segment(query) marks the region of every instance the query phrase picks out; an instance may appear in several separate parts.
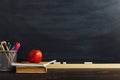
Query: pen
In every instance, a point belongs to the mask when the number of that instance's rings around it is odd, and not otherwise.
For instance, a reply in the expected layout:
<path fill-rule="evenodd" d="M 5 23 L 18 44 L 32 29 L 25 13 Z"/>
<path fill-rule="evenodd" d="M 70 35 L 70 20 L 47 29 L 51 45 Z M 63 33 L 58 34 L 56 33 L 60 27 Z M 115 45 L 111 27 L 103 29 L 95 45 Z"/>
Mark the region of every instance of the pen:
<path fill-rule="evenodd" d="M 11 46 L 10 42 L 8 42 L 8 49 L 11 50 L 12 48 L 12 44 Z"/>
<path fill-rule="evenodd" d="M 21 43 L 17 42 L 16 43 L 13 50 L 19 51 L 17 50 L 20 48 L 20 44 Z"/>
<path fill-rule="evenodd" d="M 12 50 L 15 50 L 16 52 L 17 54 L 17 52 L 20 47 L 20 43 L 19 42 L 15 42 L 17 43 L 13 46 Z M 15 56 L 15 54 L 13 54 L 13 59 Z"/>

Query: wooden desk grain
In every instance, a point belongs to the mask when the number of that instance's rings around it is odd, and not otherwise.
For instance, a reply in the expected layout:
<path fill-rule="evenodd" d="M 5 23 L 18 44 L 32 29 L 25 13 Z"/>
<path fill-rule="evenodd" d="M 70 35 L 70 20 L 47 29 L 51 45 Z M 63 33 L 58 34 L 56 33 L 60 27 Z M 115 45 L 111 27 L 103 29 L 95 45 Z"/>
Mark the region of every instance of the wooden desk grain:
<path fill-rule="evenodd" d="M 48 65 L 48 71 L 47 73 L 37 74 L 33 73 L 35 74 L 24 74 L 26 73 L 22 74 L 11 73 L 9 72 L 10 73 L 6 72 L 0 72 L 0 79 L 5 80 L 120 80 L 120 68 L 68 68 L 70 69 L 64 68 L 51 68 L 53 67 L 50 67 L 54 65 L 50 65 L 49 67 Z M 61 66 L 60 64 L 59 66 Z"/>

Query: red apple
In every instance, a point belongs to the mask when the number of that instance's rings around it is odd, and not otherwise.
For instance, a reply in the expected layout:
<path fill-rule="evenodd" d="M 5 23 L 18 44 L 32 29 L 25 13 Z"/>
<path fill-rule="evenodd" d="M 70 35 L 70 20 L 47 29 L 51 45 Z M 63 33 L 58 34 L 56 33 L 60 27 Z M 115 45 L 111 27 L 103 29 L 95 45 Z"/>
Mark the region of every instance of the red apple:
<path fill-rule="evenodd" d="M 34 63 L 40 63 L 42 59 L 42 51 L 38 50 L 31 50 L 28 54 L 27 58 L 29 62 Z"/>

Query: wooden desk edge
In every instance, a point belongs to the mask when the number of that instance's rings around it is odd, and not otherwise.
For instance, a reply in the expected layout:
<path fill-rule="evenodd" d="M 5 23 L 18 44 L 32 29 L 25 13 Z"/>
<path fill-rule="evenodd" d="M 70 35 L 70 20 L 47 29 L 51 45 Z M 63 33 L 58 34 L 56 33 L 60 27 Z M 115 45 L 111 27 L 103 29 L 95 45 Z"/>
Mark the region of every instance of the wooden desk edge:
<path fill-rule="evenodd" d="M 86 68 L 91 69 L 105 69 L 112 68 L 116 69 L 120 68 L 120 64 L 51 64 L 47 66 L 47 69 L 88 69 Z"/>

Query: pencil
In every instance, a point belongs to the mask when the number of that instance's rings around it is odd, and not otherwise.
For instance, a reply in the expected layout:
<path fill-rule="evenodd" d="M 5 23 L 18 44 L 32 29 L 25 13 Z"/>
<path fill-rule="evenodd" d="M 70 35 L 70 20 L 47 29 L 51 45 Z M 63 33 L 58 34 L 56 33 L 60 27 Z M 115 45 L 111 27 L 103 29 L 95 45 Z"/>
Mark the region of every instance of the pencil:
<path fill-rule="evenodd" d="M 1 45 L 4 51 L 9 51 L 9 48 L 8 49 L 7 42 L 6 41 L 1 41 Z M 7 55 L 7 53 L 4 54 L 9 58 L 9 60 L 11 62 L 13 61 L 12 55 L 8 52 L 8 55 Z M 9 56 L 8 56 L 9 55 Z"/>
<path fill-rule="evenodd" d="M 11 63 L 11 61 L 9 57 L 6 53 L 5 49 L 4 48 L 2 44 L 1 46 L 2 50 L 2 54 L 5 53 L 5 55 L 9 62 Z"/>

